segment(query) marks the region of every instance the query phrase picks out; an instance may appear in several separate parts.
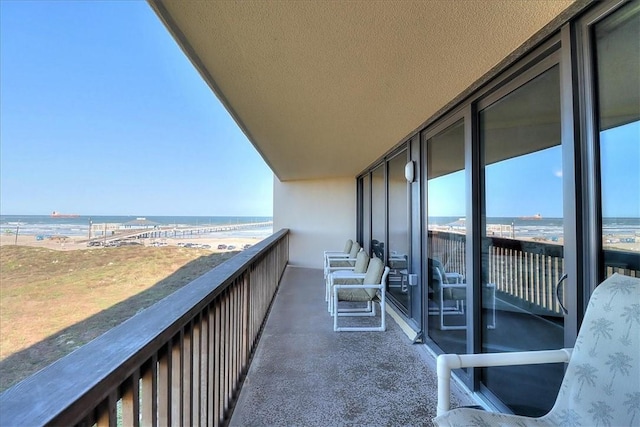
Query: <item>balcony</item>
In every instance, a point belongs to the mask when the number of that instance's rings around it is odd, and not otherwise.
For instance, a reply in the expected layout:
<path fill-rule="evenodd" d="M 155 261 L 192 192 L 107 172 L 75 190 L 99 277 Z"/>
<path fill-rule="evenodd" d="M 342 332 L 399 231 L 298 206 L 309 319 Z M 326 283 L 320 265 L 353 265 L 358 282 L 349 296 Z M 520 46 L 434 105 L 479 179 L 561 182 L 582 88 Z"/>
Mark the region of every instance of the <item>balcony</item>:
<path fill-rule="evenodd" d="M 428 424 L 436 411 L 436 382 L 434 361 L 424 345 L 413 345 L 397 323 L 390 319 L 386 333 L 335 333 L 324 299 L 324 282 L 321 270 L 288 266 L 288 230 L 283 230 L 196 280 L 160 302 L 0 395 L 1 421 L 3 425 L 313 425 L 353 424 L 358 425 L 404 425 L 418 422 Z M 470 402 L 459 389 L 453 403 Z"/>
<path fill-rule="evenodd" d="M 201 277 L 165 299 L 0 395 L 1 425 L 243 425 L 400 425 L 426 423 L 436 414 L 436 383 L 434 359 L 425 345 L 412 344 L 396 321 L 388 320 L 386 332 L 335 333 L 324 299 L 324 282 L 322 270 L 288 266 L 289 232 L 284 229 Z M 529 242 L 515 248 L 516 240 L 492 237 L 488 259 L 491 265 L 499 265 L 492 274 L 498 296 L 492 309 L 498 312 L 499 323 L 520 330 L 515 324 L 520 321 L 504 303 L 534 310 L 547 326 L 560 311 L 551 286 L 562 264 L 562 252 L 557 245 Z M 464 273 L 464 236 L 453 233 L 428 233 L 437 252 L 449 254 L 451 267 Z M 465 352 L 463 328 L 429 328 L 435 342 L 447 339 L 457 352 Z M 495 314 L 492 333 L 501 348 L 516 345 L 521 338 L 505 335 L 504 328 L 495 328 Z M 453 406 L 475 403 L 461 389 L 454 389 Z M 536 334 L 549 335 L 529 322 L 526 340 L 535 341 Z M 538 380 L 519 372 L 533 389 Z M 623 265 L 637 275 L 637 266 Z"/>
<path fill-rule="evenodd" d="M 350 425 L 428 425 L 435 415 L 436 405 L 436 388 L 435 361 L 424 345 L 411 343 L 398 324 L 392 320 L 388 321 L 386 332 L 333 332 L 333 322 L 326 308 L 322 270 L 288 267 L 283 276 L 278 295 L 275 300 L 231 421 L 232 426 L 296 425 L 305 426 Z M 457 396 L 467 404 L 473 404 L 458 391 Z"/>

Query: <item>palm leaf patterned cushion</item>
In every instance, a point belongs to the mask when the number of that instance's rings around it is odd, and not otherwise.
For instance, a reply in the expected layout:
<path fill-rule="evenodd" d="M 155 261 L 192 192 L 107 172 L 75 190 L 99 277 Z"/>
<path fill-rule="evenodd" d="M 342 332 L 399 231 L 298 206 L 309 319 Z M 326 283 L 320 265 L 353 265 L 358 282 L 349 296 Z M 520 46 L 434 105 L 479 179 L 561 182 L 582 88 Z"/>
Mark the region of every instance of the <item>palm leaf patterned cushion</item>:
<path fill-rule="evenodd" d="M 539 418 L 532 418 L 487 412 L 465 408 L 456 409 L 434 419 L 434 423 L 439 426 L 610 426 L 640 426 L 640 279 L 618 274 L 614 274 L 597 287 L 590 299 L 584 319 L 555 404 L 548 414 Z"/>

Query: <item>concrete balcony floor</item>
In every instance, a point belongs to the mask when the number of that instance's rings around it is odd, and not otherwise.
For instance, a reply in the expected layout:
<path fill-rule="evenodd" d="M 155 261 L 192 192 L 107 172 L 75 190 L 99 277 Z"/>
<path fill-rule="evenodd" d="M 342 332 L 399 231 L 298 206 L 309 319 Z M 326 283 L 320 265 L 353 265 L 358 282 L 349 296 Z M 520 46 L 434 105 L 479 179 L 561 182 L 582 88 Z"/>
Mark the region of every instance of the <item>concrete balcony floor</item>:
<path fill-rule="evenodd" d="M 387 315 L 387 332 L 333 332 L 333 322 L 324 299 L 324 283 L 322 270 L 310 269 L 289 266 L 285 273 L 230 422 L 232 426 L 344 426 L 378 425 L 395 426 L 432 425 L 431 420 L 436 414 L 436 388 L 435 360 L 423 344 L 412 344 L 391 316 Z M 453 385 L 452 406 L 475 404 Z"/>

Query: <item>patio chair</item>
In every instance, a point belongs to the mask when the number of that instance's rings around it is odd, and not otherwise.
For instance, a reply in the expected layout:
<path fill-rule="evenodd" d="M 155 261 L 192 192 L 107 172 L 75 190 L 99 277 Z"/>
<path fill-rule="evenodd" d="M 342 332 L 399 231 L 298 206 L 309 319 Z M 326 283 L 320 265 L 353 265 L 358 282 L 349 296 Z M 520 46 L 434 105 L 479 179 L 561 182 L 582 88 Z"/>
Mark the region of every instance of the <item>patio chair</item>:
<path fill-rule="evenodd" d="M 453 330 L 466 329 L 466 325 L 446 325 L 444 316 L 453 315 L 465 316 L 466 288 L 462 275 L 455 273 L 447 273 L 444 268 L 443 264 L 438 260 L 429 258 L 428 261 L 431 274 L 431 278 L 429 286 L 429 290 L 431 294 L 431 300 L 435 302 L 436 306 L 429 306 L 429 314 L 439 316 L 440 330 Z"/>
<path fill-rule="evenodd" d="M 597 287 L 592 295 L 573 349 L 465 355 L 446 354 L 438 356 L 437 364 L 438 380 L 438 410 L 434 423 L 439 426 L 470 425 L 513 426 L 559 426 L 563 425 L 580 426 L 595 425 L 624 426 L 639 425 L 640 419 L 640 334 L 637 329 L 640 324 L 640 279 L 618 274 L 614 274 Z M 451 370 L 460 368 L 550 363 L 569 362 L 564 378 L 554 405 L 548 414 L 538 418 L 496 413 L 467 408 L 460 408 L 449 411 L 449 387 Z"/>
<path fill-rule="evenodd" d="M 345 243 L 344 249 L 342 251 L 332 250 L 325 250 L 323 254 L 323 267 L 325 270 L 325 278 L 326 276 L 326 270 L 329 258 L 348 258 L 353 243 L 352 239 L 347 239 Z"/>
<path fill-rule="evenodd" d="M 399 288 L 402 293 L 408 292 L 408 255 L 403 253 L 399 253 L 396 251 L 391 251 L 388 261 L 388 266 L 390 267 L 390 271 L 388 279 L 388 288 Z"/>
<path fill-rule="evenodd" d="M 347 239 L 345 243 L 345 247 L 342 251 L 332 250 L 325 250 L 324 253 L 324 257 L 326 258 L 330 256 L 336 257 L 337 256 L 347 256 L 349 253 L 351 249 L 353 242 L 351 239 Z"/>
<path fill-rule="evenodd" d="M 326 300 L 328 303 L 328 311 L 333 314 L 333 299 L 331 298 L 333 285 L 336 284 L 361 284 L 365 276 L 369 264 L 370 258 L 366 251 L 362 250 L 357 254 L 355 264 L 352 270 L 343 269 L 331 272 L 327 277 L 326 284 Z"/>
<path fill-rule="evenodd" d="M 386 296 L 386 279 L 389 272 L 389 267 L 385 267 L 381 259 L 373 257 L 369 262 L 368 268 L 362 283 L 351 285 L 338 284 L 333 286 L 333 307 L 334 331 L 382 331 L 386 330 L 385 312 Z M 380 309 L 381 321 L 380 326 L 362 326 L 338 327 L 338 317 L 349 316 L 349 317 L 360 316 L 376 316 L 376 312 L 374 299 L 379 292 L 380 296 Z M 340 308 L 339 301 L 345 301 L 361 303 L 366 303 L 366 307 L 360 308 Z"/>
<path fill-rule="evenodd" d="M 347 257 L 341 256 L 336 257 L 334 256 L 330 256 L 326 258 L 324 273 L 325 280 L 331 272 L 342 269 L 352 270 L 355 264 L 357 255 L 361 248 L 360 244 L 357 242 L 353 242 L 351 249 Z"/>

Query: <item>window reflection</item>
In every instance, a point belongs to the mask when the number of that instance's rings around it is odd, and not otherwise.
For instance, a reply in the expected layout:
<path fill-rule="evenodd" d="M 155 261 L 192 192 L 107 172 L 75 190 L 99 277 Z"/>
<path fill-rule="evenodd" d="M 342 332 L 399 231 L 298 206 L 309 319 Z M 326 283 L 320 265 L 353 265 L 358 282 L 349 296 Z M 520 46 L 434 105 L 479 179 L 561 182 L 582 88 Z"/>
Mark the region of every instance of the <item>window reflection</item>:
<path fill-rule="evenodd" d="M 409 265 L 409 215 L 408 184 L 404 174 L 404 169 L 407 162 L 407 152 L 403 151 L 388 161 L 388 181 L 389 195 L 388 212 L 389 218 L 388 225 L 389 245 L 388 264 L 390 271 L 388 278 L 388 293 L 408 312 L 410 308 L 410 295 L 407 276 Z"/>
<path fill-rule="evenodd" d="M 461 120 L 426 142 L 427 183 L 428 271 L 428 328 L 430 338 L 439 345 L 442 350 L 449 353 L 466 353 L 467 326 L 466 309 L 467 303 L 466 292 L 465 257 L 466 225 L 465 217 L 466 209 L 464 158 L 464 122 Z"/>
<path fill-rule="evenodd" d="M 559 69 L 555 66 L 481 111 L 479 117 L 481 152 L 483 160 L 484 183 L 481 300 L 482 311 L 481 338 L 483 352 L 494 352 L 562 348 L 564 341 L 564 319 L 554 292 L 555 286 L 563 271 L 563 204 Z M 482 370 L 482 382 L 503 402 L 517 414 L 539 416 L 547 412 L 553 404 L 563 375 L 562 363 L 536 366 L 487 368 Z"/>
<path fill-rule="evenodd" d="M 601 182 L 602 242 L 606 276 L 617 273 L 640 276 L 640 85 L 640 5 L 636 2 L 626 6 L 596 25 L 595 32 L 596 47 L 599 112 L 598 122 Z"/>
<path fill-rule="evenodd" d="M 371 251 L 370 245 L 371 243 L 371 179 L 368 173 L 362 179 L 362 210 L 363 214 L 362 221 L 362 245 L 369 255 Z"/>
<path fill-rule="evenodd" d="M 371 251 L 371 256 L 376 256 L 385 261 L 385 221 L 386 217 L 385 210 L 385 194 L 384 171 L 384 166 L 382 165 L 372 171 L 371 178 L 372 180 L 371 184 L 372 188 L 371 207 L 372 216 L 371 220 L 372 226 L 372 233 L 370 245 Z"/>

